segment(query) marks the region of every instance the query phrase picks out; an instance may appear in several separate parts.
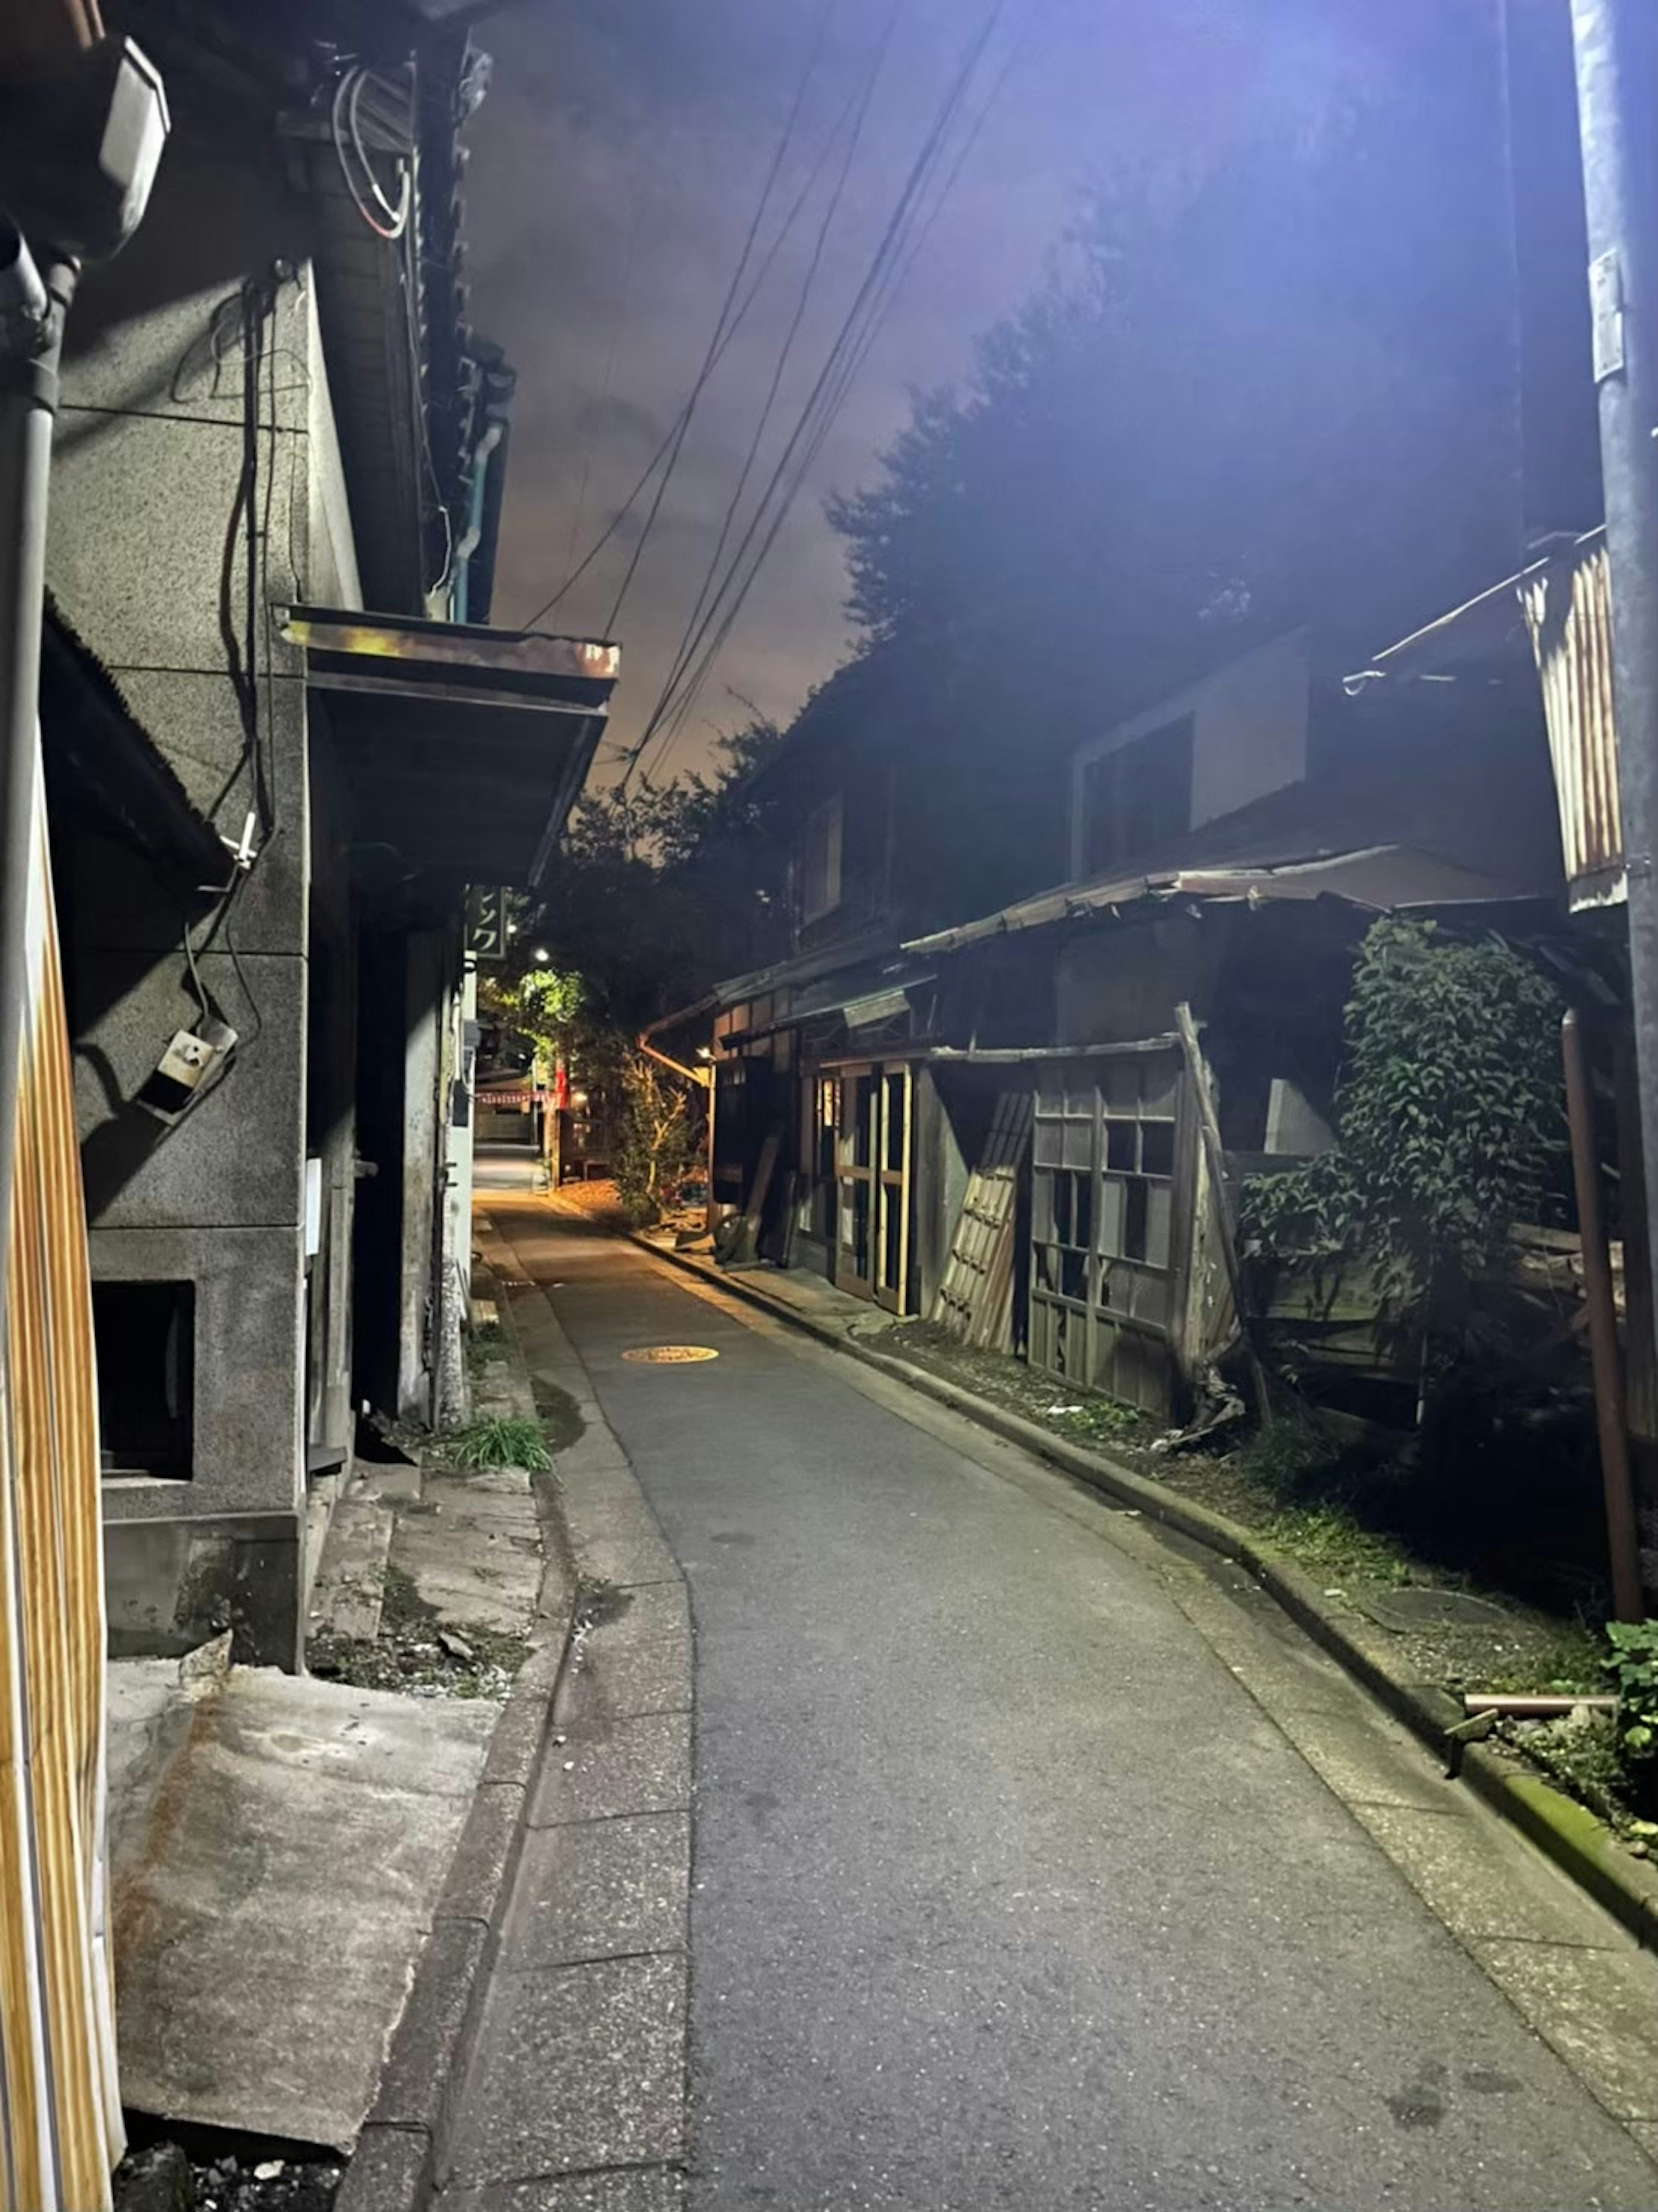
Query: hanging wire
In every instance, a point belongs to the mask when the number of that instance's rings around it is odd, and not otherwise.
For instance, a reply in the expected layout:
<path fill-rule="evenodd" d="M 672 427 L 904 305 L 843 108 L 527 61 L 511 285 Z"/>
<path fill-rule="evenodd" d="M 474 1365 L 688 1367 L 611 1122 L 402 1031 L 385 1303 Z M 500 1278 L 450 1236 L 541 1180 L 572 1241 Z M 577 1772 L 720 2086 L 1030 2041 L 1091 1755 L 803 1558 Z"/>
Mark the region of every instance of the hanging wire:
<path fill-rule="evenodd" d="M 878 42 L 858 95 L 852 128 L 841 162 L 819 226 L 789 325 L 778 351 L 763 401 L 700 587 L 663 688 L 664 700 L 672 696 L 694 649 L 701 620 L 715 591 L 720 564 L 819 274 L 827 243 L 843 197 L 877 86 L 888 58 L 899 19 L 902 0 L 893 0 L 881 39 Z M 641 744 L 652 732 L 648 724 Z"/>
<path fill-rule="evenodd" d="M 361 65 L 344 70 L 336 86 L 331 104 L 331 124 L 333 143 L 343 181 L 362 221 L 378 236 L 389 243 L 400 240 L 407 230 L 412 200 L 411 170 L 404 166 L 399 199 L 395 206 L 387 199 L 378 181 L 361 136 L 360 106 L 367 73 Z M 365 198 L 347 155 L 348 133 L 349 143 L 367 181 L 370 198 Z"/>
<path fill-rule="evenodd" d="M 746 319 L 776 259 L 817 186 L 857 101 L 854 88 L 823 142 L 810 171 L 761 259 L 733 318 L 721 337 L 712 364 L 715 369 Z M 601 555 L 644 491 L 678 436 L 688 413 L 707 380 L 699 376 L 691 393 L 623 500 L 583 557 L 548 599 L 522 623 L 521 628 L 531 629 L 559 605 Z"/>
<path fill-rule="evenodd" d="M 799 495 L 896 292 L 892 270 L 901 260 L 907 275 L 918 209 L 935 173 L 971 83 L 1003 15 L 1007 0 L 994 0 L 967 50 L 906 178 L 874 254 L 717 592 L 707 609 L 688 654 L 678 656 L 679 674 L 665 688 L 635 747 L 623 784 L 651 739 L 672 717 L 671 736 L 683 727 Z M 665 743 L 658 750 L 657 771 L 665 756 Z M 768 524 L 767 509 L 781 492 Z M 946 191 L 959 170 L 959 163 L 950 173 Z M 757 536 L 759 550 L 748 560 Z"/>
<path fill-rule="evenodd" d="M 714 368 L 728 325 L 732 320 L 745 273 L 755 250 L 776 180 L 793 143 L 808 90 L 817 66 L 835 0 L 821 0 L 812 40 L 787 117 L 766 176 L 693 392 L 678 425 L 672 447 L 604 626 L 605 635 L 613 635 L 674 475 L 698 403 Z"/>

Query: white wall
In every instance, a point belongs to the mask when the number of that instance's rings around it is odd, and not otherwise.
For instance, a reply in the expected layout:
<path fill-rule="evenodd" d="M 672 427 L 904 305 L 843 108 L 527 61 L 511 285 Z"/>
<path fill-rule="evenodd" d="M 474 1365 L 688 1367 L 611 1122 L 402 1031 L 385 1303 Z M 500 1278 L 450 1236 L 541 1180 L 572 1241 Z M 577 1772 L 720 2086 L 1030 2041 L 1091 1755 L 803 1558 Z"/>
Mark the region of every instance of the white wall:
<path fill-rule="evenodd" d="M 1082 801 L 1086 767 L 1169 723 L 1193 716 L 1192 806 L 1187 829 L 1196 829 L 1304 777 L 1306 772 L 1310 659 L 1308 634 L 1303 630 L 1276 639 L 1114 728 L 1078 750 L 1073 759 L 1071 811 L 1072 876 L 1082 875 L 1085 842 Z"/>

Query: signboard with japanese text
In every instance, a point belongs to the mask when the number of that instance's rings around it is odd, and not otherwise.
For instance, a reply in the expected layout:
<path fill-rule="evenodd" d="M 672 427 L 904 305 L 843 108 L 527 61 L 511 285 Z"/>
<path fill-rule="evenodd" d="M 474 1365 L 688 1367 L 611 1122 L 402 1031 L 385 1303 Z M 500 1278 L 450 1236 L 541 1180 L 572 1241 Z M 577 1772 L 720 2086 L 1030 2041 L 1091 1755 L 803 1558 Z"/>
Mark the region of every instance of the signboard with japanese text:
<path fill-rule="evenodd" d="M 503 887 L 471 887 L 466 900 L 465 950 L 467 957 L 482 963 L 500 963 L 505 960 L 507 949 L 507 893 Z"/>

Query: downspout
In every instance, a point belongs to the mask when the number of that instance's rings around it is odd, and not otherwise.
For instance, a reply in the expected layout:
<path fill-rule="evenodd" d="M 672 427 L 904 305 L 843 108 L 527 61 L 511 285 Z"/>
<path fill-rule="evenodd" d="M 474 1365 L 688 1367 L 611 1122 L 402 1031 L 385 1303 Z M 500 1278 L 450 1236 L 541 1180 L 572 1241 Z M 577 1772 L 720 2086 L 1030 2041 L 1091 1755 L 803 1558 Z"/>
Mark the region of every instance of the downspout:
<path fill-rule="evenodd" d="M 482 539 L 483 509 L 489 458 L 502 440 L 503 426 L 500 421 L 490 422 L 473 453 L 467 526 L 455 550 L 453 620 L 462 624 L 468 621 L 470 563 Z"/>

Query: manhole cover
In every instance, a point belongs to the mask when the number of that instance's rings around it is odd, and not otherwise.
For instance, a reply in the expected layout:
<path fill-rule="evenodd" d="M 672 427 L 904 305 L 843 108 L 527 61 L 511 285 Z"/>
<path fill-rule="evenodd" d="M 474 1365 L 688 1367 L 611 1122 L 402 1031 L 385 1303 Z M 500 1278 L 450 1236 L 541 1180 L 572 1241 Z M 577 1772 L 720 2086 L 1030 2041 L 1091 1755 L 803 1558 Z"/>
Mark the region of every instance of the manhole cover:
<path fill-rule="evenodd" d="M 642 1364 L 694 1364 L 714 1360 L 720 1355 L 714 1348 L 682 1345 L 664 1345 L 630 1348 L 623 1351 L 622 1357 L 628 1361 Z"/>
<path fill-rule="evenodd" d="M 1509 1618 L 1500 1607 L 1467 1593 L 1428 1589 L 1406 1588 L 1364 1595 L 1357 1601 L 1362 1610 L 1379 1625 L 1400 1633 L 1430 1627 L 1491 1627 L 1508 1625 Z"/>

